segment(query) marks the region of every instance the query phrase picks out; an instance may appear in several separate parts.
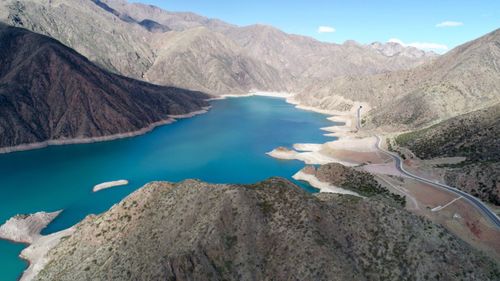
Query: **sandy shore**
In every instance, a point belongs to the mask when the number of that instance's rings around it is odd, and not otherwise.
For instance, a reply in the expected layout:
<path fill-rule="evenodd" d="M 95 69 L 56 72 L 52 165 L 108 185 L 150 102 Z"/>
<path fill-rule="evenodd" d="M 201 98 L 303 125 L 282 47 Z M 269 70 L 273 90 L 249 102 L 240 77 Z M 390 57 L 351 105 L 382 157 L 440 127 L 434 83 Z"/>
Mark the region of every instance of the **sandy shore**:
<path fill-rule="evenodd" d="M 127 185 L 130 183 L 126 180 L 117 180 L 115 181 L 106 182 L 99 184 L 95 185 L 93 188 L 93 192 L 98 192 L 98 191 L 110 188 L 120 186 Z"/>
<path fill-rule="evenodd" d="M 362 196 L 355 192 L 341 188 L 335 186 L 325 182 L 323 182 L 316 178 L 316 176 L 306 173 L 302 172 L 304 171 L 300 171 L 293 175 L 294 179 L 303 181 L 307 182 L 312 186 L 319 189 L 320 191 L 321 192 L 330 193 L 347 194 L 362 197 Z"/>
<path fill-rule="evenodd" d="M 208 107 L 203 107 L 201 110 L 195 111 L 189 113 L 177 115 L 169 115 L 170 118 L 174 119 L 174 121 L 177 119 L 181 119 L 194 117 L 194 116 L 206 113 L 207 112 L 208 112 L 211 107 L 212 106 L 206 106 Z"/>
<path fill-rule="evenodd" d="M 60 145 L 79 144 L 91 143 L 115 140 L 125 138 L 133 137 L 145 134 L 152 131 L 157 127 L 173 123 L 178 119 L 193 117 L 193 116 L 205 113 L 210 109 L 210 106 L 202 108 L 204 109 L 186 114 L 180 115 L 170 115 L 167 119 L 152 123 L 146 127 L 135 131 L 99 137 L 81 138 L 64 139 L 50 140 L 47 141 L 29 144 L 25 144 L 9 147 L 0 148 L 0 154 L 44 148 L 50 146 Z"/>
<path fill-rule="evenodd" d="M 348 112 L 331 111 L 296 105 L 298 109 L 309 110 L 324 114 L 341 114 L 326 118 L 331 121 L 342 124 L 321 128 L 324 131 L 326 131 L 325 136 L 336 137 L 335 141 L 328 142 L 321 144 L 295 144 L 292 149 L 281 148 L 268 152 L 267 154 L 277 159 L 298 160 L 308 164 L 316 164 L 339 163 L 348 166 L 356 166 L 363 163 L 371 158 L 367 153 L 375 153 L 378 151 L 376 147 L 377 140 L 375 137 L 355 138 L 356 128 L 356 111 L 357 105 Z M 338 156 L 339 152 L 345 156 L 348 152 L 359 153 L 357 161 L 347 159 Z M 292 97 L 286 101 L 296 104 Z"/>
<path fill-rule="evenodd" d="M 331 157 L 319 151 L 323 148 L 323 144 L 297 144 L 293 147 L 300 147 L 300 151 L 293 149 L 281 148 L 283 147 L 278 148 L 266 153 L 268 155 L 274 158 L 284 160 L 298 160 L 303 162 L 309 165 L 321 165 L 331 163 L 338 163 L 342 164 L 346 166 L 355 166 L 359 164 L 346 161 L 343 161 L 334 157 Z M 309 149 L 307 151 L 306 147 Z"/>
<path fill-rule="evenodd" d="M 337 138 L 336 140 L 322 144 L 314 144 L 310 143 L 300 144 L 296 144 L 291 148 L 277 148 L 265 154 L 275 158 L 285 160 L 298 160 L 308 164 L 316 164 L 339 163 L 348 166 L 356 166 L 360 164 L 365 163 L 364 158 L 368 161 L 373 158 L 366 154 L 376 152 L 376 137 L 362 138 L 355 137 L 357 130 L 356 126 L 357 118 L 357 110 L 359 106 L 363 106 L 365 112 L 371 108 L 367 103 L 357 102 L 353 102 L 353 107 L 348 111 L 327 110 L 314 107 L 301 105 L 295 98 L 293 93 L 255 91 L 244 95 L 229 95 L 221 96 L 220 98 L 230 97 L 253 96 L 257 95 L 283 98 L 289 103 L 295 105 L 297 109 L 312 111 L 326 115 L 330 115 L 327 119 L 338 124 L 328 127 L 320 128 L 326 132 L 325 136 Z M 349 154 L 349 152 L 358 153 L 357 157 L 360 161 L 353 161 L 337 156 L 339 153 L 343 155 Z"/>
<path fill-rule="evenodd" d="M 20 257 L 28 261 L 30 266 L 24 271 L 20 281 L 30 281 L 44 268 L 48 261 L 46 254 L 54 247 L 59 244 L 61 238 L 71 235 L 75 231 L 74 226 L 65 230 L 41 237 L 33 242 L 29 247 L 25 249 L 21 252 Z"/>

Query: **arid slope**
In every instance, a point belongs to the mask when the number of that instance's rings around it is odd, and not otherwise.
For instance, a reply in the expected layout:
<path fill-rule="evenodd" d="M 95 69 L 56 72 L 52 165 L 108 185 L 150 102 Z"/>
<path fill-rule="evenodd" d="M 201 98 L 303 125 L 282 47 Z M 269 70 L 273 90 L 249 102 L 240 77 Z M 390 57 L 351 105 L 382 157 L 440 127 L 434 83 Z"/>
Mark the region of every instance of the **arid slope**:
<path fill-rule="evenodd" d="M 328 109 L 344 110 L 352 105 L 352 101 L 362 101 L 370 103 L 373 109 L 368 116 L 368 125 L 394 130 L 417 128 L 452 117 L 489 106 L 500 101 L 500 28 L 477 39 L 462 45 L 441 56 L 434 61 L 412 69 L 368 76 L 350 76 L 338 77 L 325 81 L 316 81 L 307 87 L 303 91 L 297 98 L 302 104 Z M 338 104 L 338 98 L 348 100 L 345 104 Z"/>
<path fill-rule="evenodd" d="M 147 127 L 155 122 L 169 119 L 169 115 L 185 114 L 202 109 L 207 103 L 208 96 L 204 94 L 176 88 L 158 86 L 117 75 L 101 69 L 76 52 L 53 39 L 19 28 L 0 25 L 0 134 L 0 147 L 12 146 L 54 140 L 99 137 L 136 131 Z"/>
<path fill-rule="evenodd" d="M 483 110 L 479 110 L 450 119 L 425 129 L 400 135 L 396 139 L 398 145 L 408 148 L 418 157 L 422 159 L 430 159 L 440 157 L 466 157 L 464 161 L 460 163 L 440 166 L 445 170 L 445 178 L 447 182 L 493 204 L 500 205 L 500 103 Z"/>
<path fill-rule="evenodd" d="M 137 191 L 102 215 L 88 217 L 76 227 L 76 231 L 49 252 L 47 265 L 35 280 L 194 280 L 483 280 L 497 280 L 500 275 L 499 266 L 440 227 L 401 208 L 389 206 L 378 200 L 331 194 L 312 195 L 283 179 L 275 178 L 253 185 L 213 185 L 190 180 L 176 184 L 164 183 L 151 183 Z"/>
<path fill-rule="evenodd" d="M 179 13 L 169 12 L 152 6 L 118 0 L 1 0 L 0 5 L 0 20 L 11 25 L 23 27 L 55 38 L 107 69 L 126 76 L 171 86 L 177 86 L 219 95 L 247 93 L 251 89 L 274 91 L 296 91 L 309 84 L 311 79 L 322 79 L 343 75 L 371 74 L 410 68 L 432 59 L 435 55 L 411 48 L 377 45 L 362 45 L 350 42 L 342 45 L 320 42 L 311 38 L 289 34 L 272 27 L 259 25 L 240 27 L 191 13 Z"/>

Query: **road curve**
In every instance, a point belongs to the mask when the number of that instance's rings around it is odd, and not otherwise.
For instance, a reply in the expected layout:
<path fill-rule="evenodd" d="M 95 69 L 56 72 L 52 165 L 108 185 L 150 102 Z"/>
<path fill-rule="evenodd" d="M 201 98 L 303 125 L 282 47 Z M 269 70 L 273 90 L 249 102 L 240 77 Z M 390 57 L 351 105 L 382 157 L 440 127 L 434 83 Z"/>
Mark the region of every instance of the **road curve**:
<path fill-rule="evenodd" d="M 461 196 L 469 202 L 488 218 L 495 227 L 500 231 L 500 220 L 498 216 L 485 205 L 485 204 L 475 197 L 465 192 L 458 189 L 441 183 L 435 182 L 419 176 L 413 174 L 405 170 L 403 166 L 403 161 L 399 155 L 395 153 L 388 151 L 384 149 L 380 146 L 382 139 L 378 136 L 376 136 L 377 140 L 377 149 L 386 154 L 390 156 L 394 159 L 396 164 L 396 168 L 402 173 L 407 176 L 411 178 L 419 181 L 433 186 L 453 193 Z"/>

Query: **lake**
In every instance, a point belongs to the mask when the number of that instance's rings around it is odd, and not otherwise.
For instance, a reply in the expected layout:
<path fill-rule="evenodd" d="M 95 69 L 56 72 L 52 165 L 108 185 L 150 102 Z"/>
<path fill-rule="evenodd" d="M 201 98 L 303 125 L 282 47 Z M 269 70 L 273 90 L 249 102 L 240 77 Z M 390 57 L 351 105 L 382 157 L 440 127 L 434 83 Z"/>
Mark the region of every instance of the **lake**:
<path fill-rule="evenodd" d="M 281 161 L 264 154 L 279 146 L 291 147 L 295 143 L 322 143 L 333 139 L 324 136 L 320 128 L 333 125 L 324 115 L 297 109 L 282 99 L 255 96 L 212 101 L 212 108 L 208 113 L 160 127 L 147 134 L 131 138 L 88 144 L 53 146 L 41 149 L 0 155 L 0 224 L 16 214 L 64 210 L 42 233 L 47 234 L 67 228 L 83 219 L 87 215 L 101 213 L 144 184 L 151 181 L 178 181 L 188 178 L 194 178 L 213 183 L 252 183 L 273 176 L 279 176 L 291 179 L 292 175 L 303 167 L 303 163 L 298 161 Z M 16 280 L 27 265 L 17 256 L 24 246 L 0 240 L 0 280 Z M 92 193 L 93 186 L 101 182 L 125 179 L 129 181 L 129 185 Z M 297 183 L 308 191 L 315 192 L 309 185 Z"/>

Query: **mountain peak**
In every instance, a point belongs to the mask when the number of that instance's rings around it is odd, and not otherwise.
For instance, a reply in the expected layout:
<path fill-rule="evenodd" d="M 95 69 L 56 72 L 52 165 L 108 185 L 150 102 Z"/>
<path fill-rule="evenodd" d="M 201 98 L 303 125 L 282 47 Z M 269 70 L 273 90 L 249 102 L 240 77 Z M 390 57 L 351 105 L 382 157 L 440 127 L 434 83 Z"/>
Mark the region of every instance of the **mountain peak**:
<path fill-rule="evenodd" d="M 345 46 L 361 46 L 361 44 L 354 40 L 347 40 L 342 44 Z"/>
<path fill-rule="evenodd" d="M 437 55 L 437 54 L 433 52 L 429 52 L 410 46 L 404 46 L 400 43 L 391 41 L 391 42 L 382 43 L 380 42 L 374 42 L 368 45 L 371 48 L 377 51 L 385 56 L 392 57 L 397 55 L 415 58 L 433 57 Z"/>

